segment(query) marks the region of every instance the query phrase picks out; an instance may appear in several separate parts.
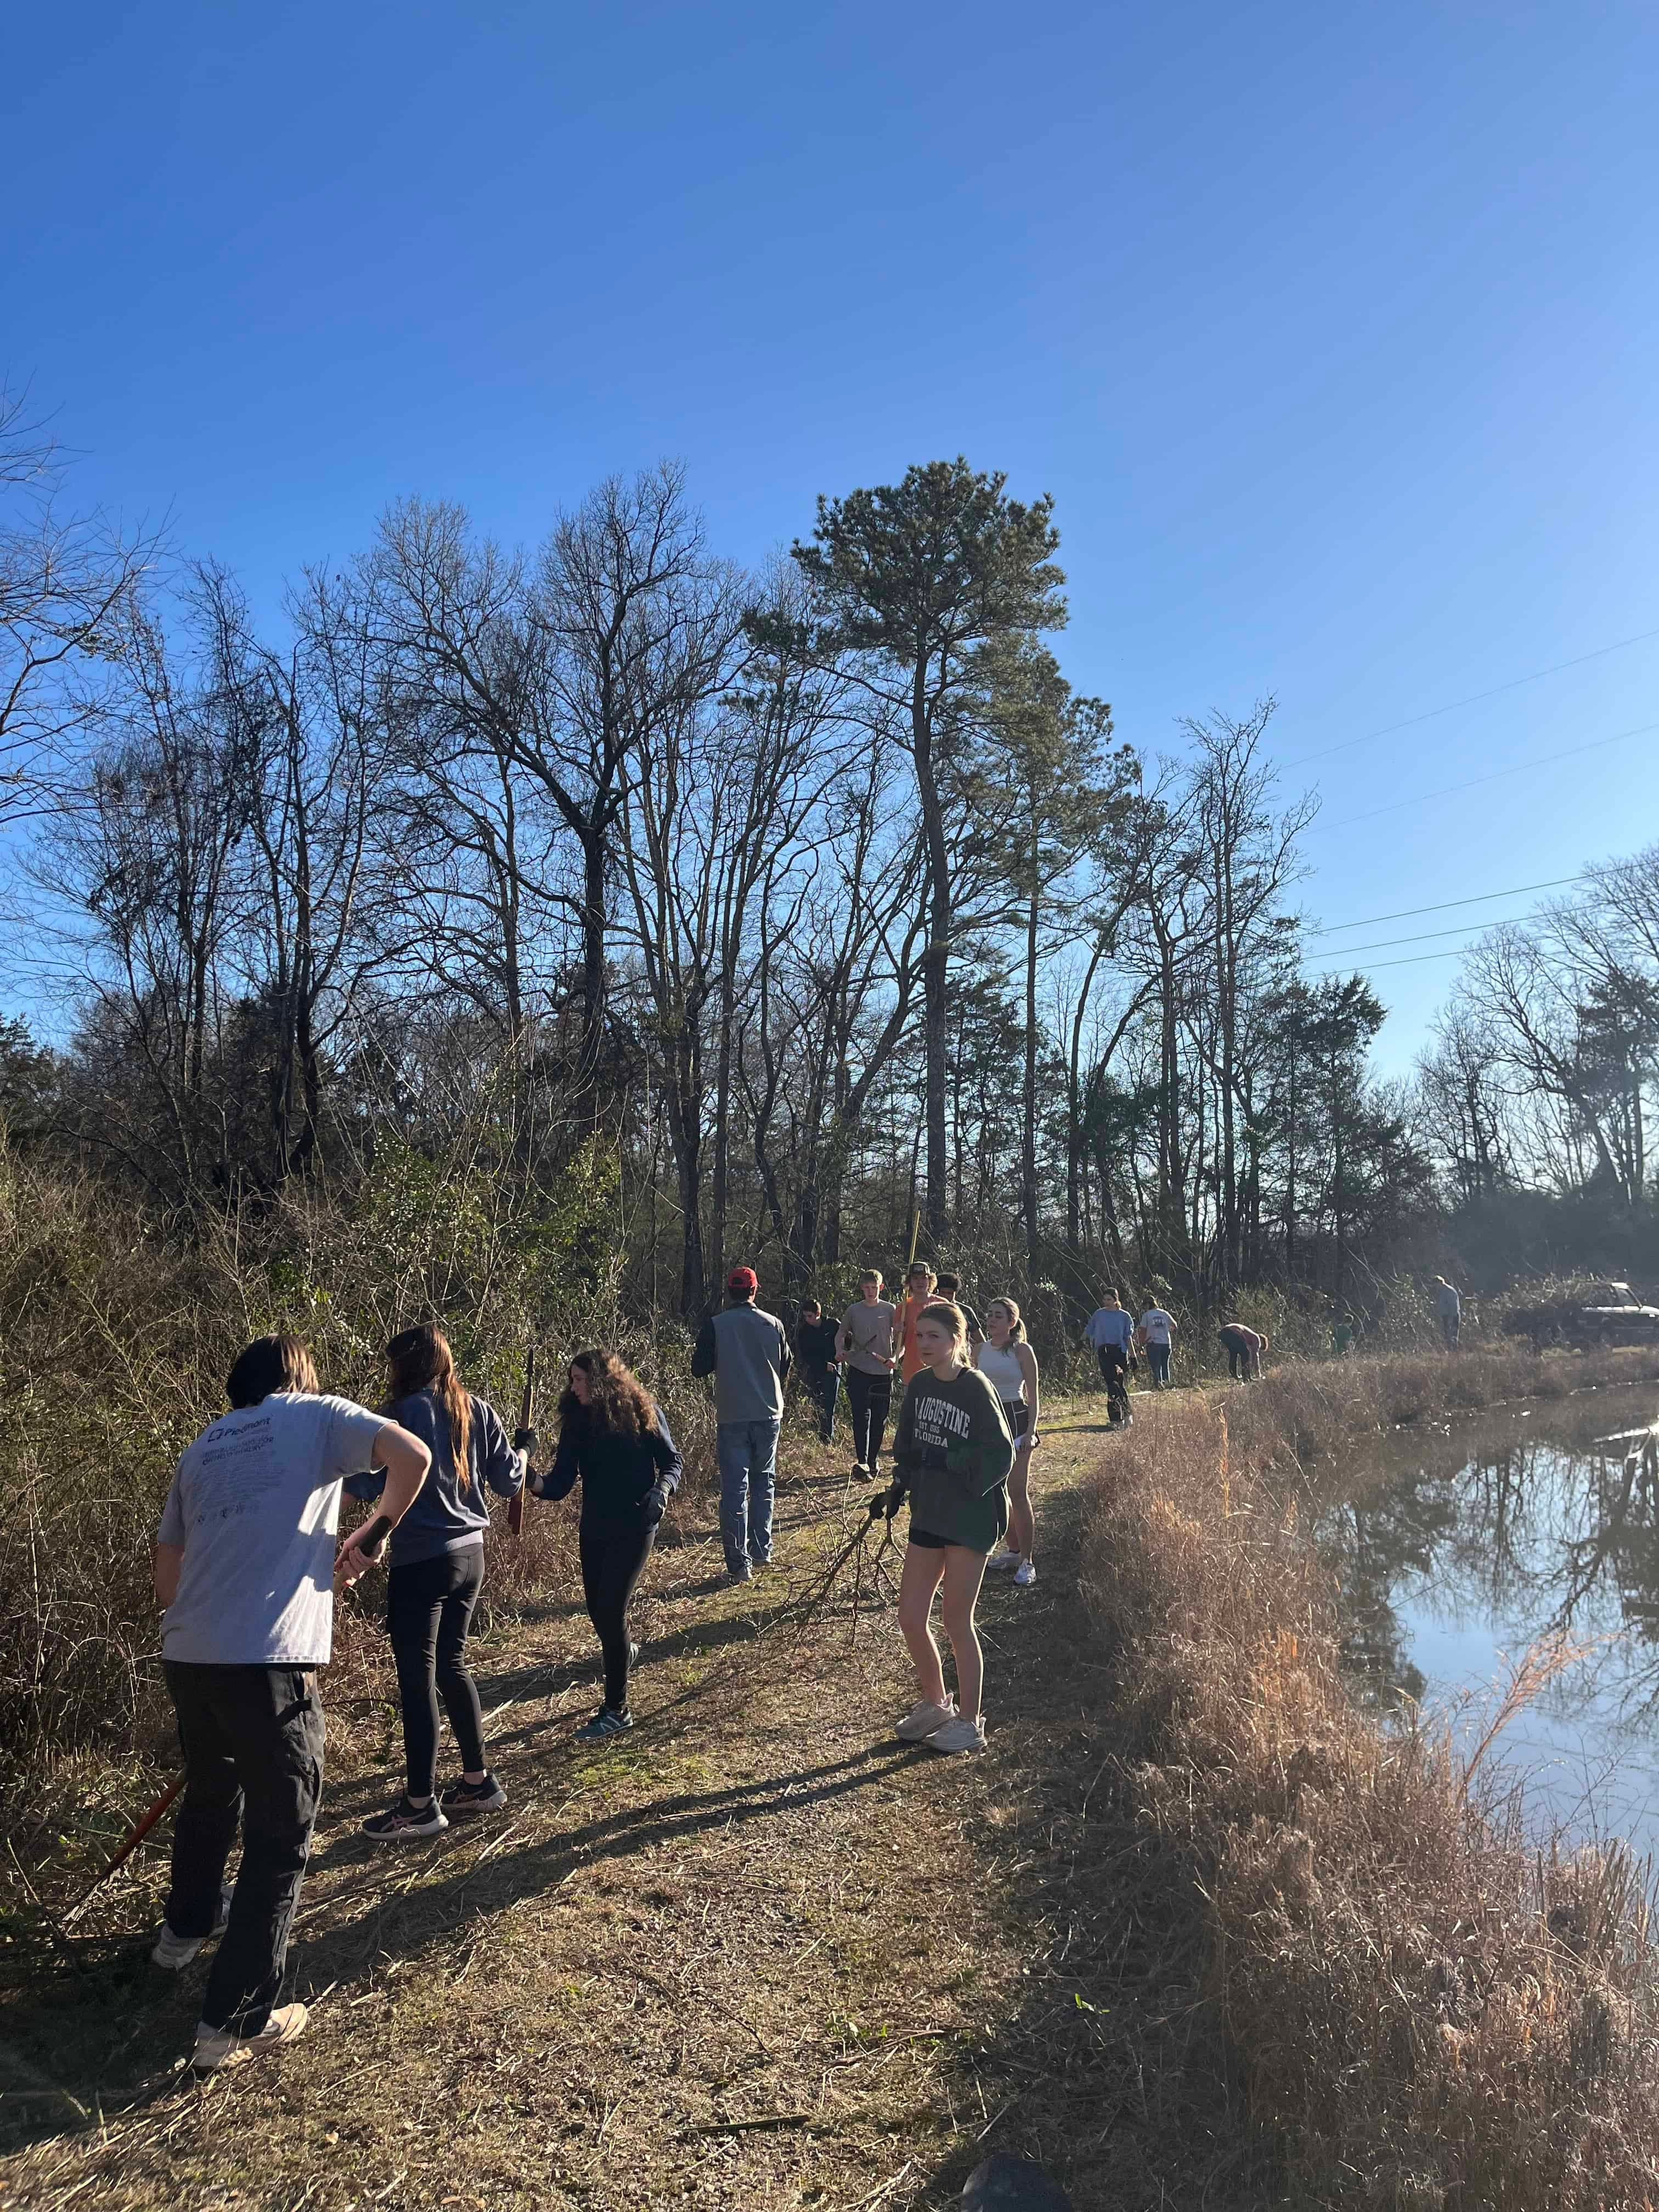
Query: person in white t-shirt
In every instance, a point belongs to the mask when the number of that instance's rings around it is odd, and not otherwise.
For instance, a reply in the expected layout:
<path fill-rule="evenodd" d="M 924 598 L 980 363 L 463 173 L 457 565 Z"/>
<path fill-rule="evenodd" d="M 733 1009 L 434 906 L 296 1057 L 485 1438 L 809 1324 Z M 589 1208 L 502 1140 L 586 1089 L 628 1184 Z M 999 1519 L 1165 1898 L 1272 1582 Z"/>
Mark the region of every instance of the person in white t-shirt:
<path fill-rule="evenodd" d="M 1142 1314 L 1135 1334 L 1146 1353 L 1152 1385 L 1155 1389 L 1169 1388 L 1173 1341 L 1179 1330 L 1174 1318 L 1167 1310 L 1152 1303 Z"/>
<path fill-rule="evenodd" d="M 304 2005 L 275 2005 L 320 1794 L 325 1729 L 314 1672 L 331 1657 L 333 1580 L 356 1581 L 420 1492 L 430 1461 L 427 1445 L 399 1425 L 346 1399 L 321 1395 L 313 1358 L 296 1337 L 258 1338 L 238 1356 L 228 1380 L 231 1412 L 211 1425 L 180 1456 L 158 1528 L 155 1563 L 165 1678 L 177 1711 L 186 1774 L 174 1828 L 171 1889 L 153 1961 L 179 1972 L 222 1928 L 223 1935 L 204 1991 L 191 2064 L 210 2072 L 294 2041 L 306 2026 Z M 379 1465 L 386 1471 L 380 1510 L 336 1551 L 342 1481 Z M 240 1823 L 243 1849 L 235 1887 L 226 1900 L 222 1875 Z"/>

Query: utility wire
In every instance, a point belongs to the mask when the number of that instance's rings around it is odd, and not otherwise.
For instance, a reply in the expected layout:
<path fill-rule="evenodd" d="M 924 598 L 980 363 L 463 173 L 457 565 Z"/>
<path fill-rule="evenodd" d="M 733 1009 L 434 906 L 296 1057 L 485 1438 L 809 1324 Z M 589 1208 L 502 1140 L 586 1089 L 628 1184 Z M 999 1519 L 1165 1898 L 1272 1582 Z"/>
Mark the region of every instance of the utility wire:
<path fill-rule="evenodd" d="M 1580 656 L 1514 679 L 1486 690 L 1279 764 L 1285 769 L 1293 768 L 1368 743 L 1486 700 L 1628 647 L 1659 637 L 1658 629 L 1607 645 Z"/>
<path fill-rule="evenodd" d="M 1426 793 L 1419 793 L 1384 806 L 1322 826 L 1332 829 L 1351 826 L 1406 807 L 1456 794 L 1504 777 L 1572 757 L 1659 729 L 1659 722 L 1654 722 L 1556 753 L 1525 760 L 1459 785 Z"/>
<path fill-rule="evenodd" d="M 1379 969 L 1406 964 L 1417 964 L 1421 962 L 1462 957 L 1477 948 L 1472 944 L 1431 953 L 1410 956 L 1384 963 L 1370 963 L 1370 968 Z M 1340 967 L 1313 971 L 1320 975 L 1332 975 L 1345 972 Z"/>
<path fill-rule="evenodd" d="M 1569 885 L 1583 879 L 1577 876 L 1571 878 L 1556 879 L 1468 897 L 1354 921 L 1347 924 L 1332 925 L 1304 933 L 1306 938 L 1314 939 L 1427 914 Z"/>
<path fill-rule="evenodd" d="M 1379 949 L 1391 949 L 1401 945 L 1423 942 L 1455 934 L 1462 934 L 1471 927 L 1490 930 L 1517 921 L 1525 921 L 1535 919 L 1534 915 L 1523 914 L 1478 924 L 1467 922 L 1447 928 L 1412 934 L 1391 940 L 1381 940 L 1351 947 L 1329 949 L 1330 957 L 1346 959 L 1358 953 Z M 1570 913 L 1580 913 L 1589 909 L 1581 907 L 1564 909 Z"/>

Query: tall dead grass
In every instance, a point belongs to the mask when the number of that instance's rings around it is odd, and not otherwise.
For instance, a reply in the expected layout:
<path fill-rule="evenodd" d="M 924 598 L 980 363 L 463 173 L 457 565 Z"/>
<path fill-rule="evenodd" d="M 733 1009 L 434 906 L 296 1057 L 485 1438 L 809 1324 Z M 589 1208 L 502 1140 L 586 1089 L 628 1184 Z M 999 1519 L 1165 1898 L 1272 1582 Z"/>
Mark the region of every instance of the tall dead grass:
<path fill-rule="evenodd" d="M 1540 1855 L 1443 1732 L 1385 1732 L 1357 1711 L 1343 1679 L 1331 1586 L 1304 1535 L 1297 1456 L 1334 1449 L 1399 1408 L 1426 1413 L 1460 1389 L 1509 1388 L 1507 1354 L 1468 1370 L 1459 1361 L 1379 1361 L 1285 1371 L 1257 1388 L 1170 1404 L 1115 1444 L 1092 1501 L 1084 1565 L 1088 1597 L 1112 1649 L 1126 1732 L 1125 1766 L 1141 1816 L 1170 1848 L 1171 1877 L 1200 1884 L 1213 1934 L 1210 1984 L 1261 2118 L 1279 2131 L 1302 2191 L 1315 2203 L 1418 2208 L 1418 2212 L 1601 2212 L 1659 2203 L 1659 2000 L 1642 1881 L 1621 1848 Z"/>

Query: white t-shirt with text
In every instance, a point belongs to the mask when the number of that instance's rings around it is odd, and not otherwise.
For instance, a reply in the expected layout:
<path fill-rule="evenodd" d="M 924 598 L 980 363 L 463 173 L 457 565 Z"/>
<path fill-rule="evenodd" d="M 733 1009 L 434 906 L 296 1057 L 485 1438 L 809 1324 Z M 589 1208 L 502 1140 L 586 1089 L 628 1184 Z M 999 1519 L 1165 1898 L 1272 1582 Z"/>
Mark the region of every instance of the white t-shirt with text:
<path fill-rule="evenodd" d="M 1139 1325 L 1148 1346 L 1168 1346 L 1176 1326 L 1172 1316 L 1164 1310 L 1152 1307 L 1142 1314 Z"/>
<path fill-rule="evenodd" d="M 185 1451 L 179 1462 L 157 1530 L 157 1543 L 183 1548 L 177 1596 L 162 1620 L 163 1659 L 195 1664 L 313 1667 L 326 1664 L 331 1655 L 333 1570 L 342 1480 L 370 1470 L 373 1443 L 386 1419 L 345 1398 L 279 1392 L 217 1420 Z"/>

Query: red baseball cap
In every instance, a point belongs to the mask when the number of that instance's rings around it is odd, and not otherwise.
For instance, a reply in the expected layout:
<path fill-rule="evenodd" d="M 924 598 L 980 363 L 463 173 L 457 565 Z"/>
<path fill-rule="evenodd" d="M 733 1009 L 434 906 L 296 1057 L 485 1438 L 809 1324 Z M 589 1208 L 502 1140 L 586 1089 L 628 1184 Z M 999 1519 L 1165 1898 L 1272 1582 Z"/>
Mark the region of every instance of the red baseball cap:
<path fill-rule="evenodd" d="M 727 1290 L 752 1292 L 757 1289 L 758 1279 L 754 1270 L 745 1265 L 732 1268 L 727 1278 Z"/>

